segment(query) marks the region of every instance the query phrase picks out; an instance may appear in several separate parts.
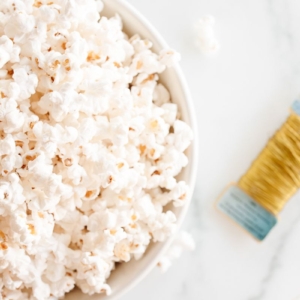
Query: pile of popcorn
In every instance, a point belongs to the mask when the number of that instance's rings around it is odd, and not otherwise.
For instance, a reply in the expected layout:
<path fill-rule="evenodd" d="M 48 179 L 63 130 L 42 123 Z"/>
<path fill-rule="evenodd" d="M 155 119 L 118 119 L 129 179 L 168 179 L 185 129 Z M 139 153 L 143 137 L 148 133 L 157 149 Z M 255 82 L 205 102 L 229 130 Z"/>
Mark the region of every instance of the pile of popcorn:
<path fill-rule="evenodd" d="M 178 54 L 171 50 L 163 50 L 158 55 L 151 51 L 151 42 L 136 35 L 129 37 L 122 32 L 122 20 L 117 16 L 109 19 L 99 15 L 104 5 L 98 0 L 0 0 L 0 156 L 0 299 L 58 299 L 77 286 L 86 294 L 111 293 L 107 280 L 116 263 L 125 262 L 142 257 L 150 242 L 162 242 L 172 234 L 176 227 L 176 216 L 164 207 L 171 202 L 175 206 L 183 206 L 189 195 L 189 188 L 184 181 L 177 181 L 175 177 L 189 162 L 184 152 L 192 141 L 192 132 L 189 126 L 179 119 L 177 105 L 171 103 L 169 91 L 159 82 L 159 74 L 178 60 Z"/>

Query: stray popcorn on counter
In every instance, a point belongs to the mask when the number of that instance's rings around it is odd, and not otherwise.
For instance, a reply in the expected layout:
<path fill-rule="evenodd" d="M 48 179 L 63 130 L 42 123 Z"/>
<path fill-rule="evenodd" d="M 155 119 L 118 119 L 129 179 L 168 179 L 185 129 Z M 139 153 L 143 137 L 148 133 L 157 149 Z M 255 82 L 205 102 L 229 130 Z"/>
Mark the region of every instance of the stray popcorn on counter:
<path fill-rule="evenodd" d="M 213 16 L 208 15 L 201 18 L 195 23 L 196 41 L 195 39 L 196 45 L 200 50 L 201 50 L 203 54 L 209 55 L 217 53 L 220 47 L 219 43 L 215 36 L 214 28 L 215 20 Z"/>
<path fill-rule="evenodd" d="M 178 60 L 179 56 L 174 50 L 166 49 L 157 54 L 151 51 L 152 43 L 136 35 L 129 37 L 122 31 L 122 19 L 117 15 L 111 18 L 100 16 L 103 5 L 100 0 L 52 0 L 5 0 L 0 3 L 0 153 L 0 299 L 31 300 L 59 299 L 77 286 L 85 294 L 103 293 L 110 294 L 111 289 L 107 281 L 116 264 L 141 259 L 150 242 L 163 242 L 175 232 L 177 219 L 174 213 L 164 207 L 171 202 L 175 206 L 183 206 L 189 197 L 190 190 L 186 182 L 179 181 L 175 178 L 188 163 L 185 152 L 194 136 L 189 125 L 179 119 L 178 106 L 172 102 L 168 90 L 159 81 L 159 74 Z"/>
<path fill-rule="evenodd" d="M 184 231 L 180 231 L 177 235 L 170 247 L 165 254 L 160 260 L 157 264 L 161 271 L 165 272 L 172 266 L 172 262 L 180 257 L 184 251 L 194 251 L 195 249 L 195 243 L 192 236 L 188 233 Z"/>

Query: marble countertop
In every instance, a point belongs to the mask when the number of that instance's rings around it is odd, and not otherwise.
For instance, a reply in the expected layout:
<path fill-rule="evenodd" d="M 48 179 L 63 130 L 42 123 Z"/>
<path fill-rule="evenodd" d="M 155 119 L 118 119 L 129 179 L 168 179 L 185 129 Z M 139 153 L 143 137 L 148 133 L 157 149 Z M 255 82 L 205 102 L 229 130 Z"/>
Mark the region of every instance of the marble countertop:
<path fill-rule="evenodd" d="M 289 112 L 289 107 L 300 91 L 300 0 L 294 0 L 171 0 L 128 0 L 146 16 L 162 34 L 170 45 L 182 54 L 182 66 L 191 90 L 197 112 L 200 139 L 199 166 L 198 178 L 191 207 L 183 227 L 191 232 L 196 240 L 197 248 L 194 252 L 184 254 L 167 273 L 162 275 L 159 270 L 155 270 L 133 290 L 121 299 L 123 300 L 293 300 L 300 299 L 300 197 L 298 193 L 289 203 L 281 214 L 279 223 L 263 243 L 258 243 L 213 209 L 214 201 L 228 183 L 237 180 L 247 169 L 250 163 L 264 146 L 268 139 L 286 118 Z M 197 18 L 211 13 L 217 20 L 215 28 L 221 47 L 219 54 L 212 58 L 204 57 L 193 45 L 192 27 Z"/>

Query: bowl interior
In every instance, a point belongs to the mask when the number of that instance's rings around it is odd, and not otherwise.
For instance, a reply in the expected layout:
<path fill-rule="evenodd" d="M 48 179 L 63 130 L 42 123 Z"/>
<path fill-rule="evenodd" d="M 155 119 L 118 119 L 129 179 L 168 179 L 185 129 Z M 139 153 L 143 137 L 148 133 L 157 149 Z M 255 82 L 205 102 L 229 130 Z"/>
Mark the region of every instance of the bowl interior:
<path fill-rule="evenodd" d="M 70 300 L 98 300 L 102 299 L 109 300 L 117 299 L 130 289 L 144 277 L 156 264 L 159 258 L 168 247 L 172 241 L 173 237 L 171 237 L 163 243 L 152 243 L 149 247 L 145 255 L 138 261 L 131 261 L 127 263 L 119 265 L 112 273 L 107 282 L 111 285 L 113 292 L 111 296 L 99 295 L 87 296 L 77 289 L 68 294 L 65 299 Z M 117 12 L 121 17 L 124 24 L 124 31 L 130 36 L 137 33 L 141 36 L 150 40 L 153 44 L 153 51 L 158 52 L 162 49 L 168 46 L 161 37 L 151 25 L 133 8 L 123 0 L 104 0 L 105 6 L 102 15 L 109 17 L 114 16 Z M 195 138 L 197 137 L 193 105 L 191 101 L 189 93 L 179 67 L 176 66 L 163 72 L 160 76 L 160 80 L 168 89 L 172 97 L 172 101 L 178 105 L 182 120 L 188 123 L 195 133 Z M 193 189 L 195 181 L 196 171 L 197 166 L 196 147 L 197 144 L 194 138 L 193 142 L 186 153 L 189 159 L 189 165 L 179 174 L 178 179 L 184 179 L 189 185 Z M 170 205 L 170 209 L 174 212 L 178 219 L 178 225 L 181 224 L 189 205 L 190 198 L 184 207 L 176 208 Z"/>

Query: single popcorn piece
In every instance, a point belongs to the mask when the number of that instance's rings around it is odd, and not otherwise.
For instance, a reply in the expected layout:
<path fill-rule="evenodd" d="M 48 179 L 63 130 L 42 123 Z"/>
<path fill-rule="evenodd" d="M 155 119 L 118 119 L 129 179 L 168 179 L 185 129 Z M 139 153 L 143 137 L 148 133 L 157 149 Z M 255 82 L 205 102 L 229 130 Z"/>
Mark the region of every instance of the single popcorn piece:
<path fill-rule="evenodd" d="M 180 60 L 181 58 L 180 54 L 172 50 L 165 49 L 161 51 L 159 57 L 159 61 L 164 64 L 168 67 L 170 67 L 172 66 Z"/>
<path fill-rule="evenodd" d="M 195 41 L 196 45 L 204 54 L 209 55 L 217 53 L 220 47 L 218 40 L 216 39 L 214 30 L 215 20 L 213 16 L 208 15 L 201 18 L 194 24 L 195 30 L 196 39 Z"/>
<path fill-rule="evenodd" d="M 177 235 L 170 247 L 157 264 L 161 271 L 165 272 L 172 266 L 172 262 L 180 257 L 184 251 L 194 251 L 195 249 L 195 243 L 191 235 L 184 231 L 180 231 Z"/>
<path fill-rule="evenodd" d="M 2 68 L 6 63 L 10 61 L 12 63 L 19 62 L 20 47 L 13 44 L 13 42 L 6 35 L 2 35 L 0 39 L 0 68 Z"/>
<path fill-rule="evenodd" d="M 24 0 L 0 2 L 0 249 L 0 299 L 33 300 L 53 300 L 62 298 L 76 287 L 86 294 L 104 293 L 108 295 L 112 292 L 107 280 L 117 264 L 141 259 L 151 242 L 163 242 L 176 231 L 177 220 L 169 205 L 184 206 L 191 192 L 186 182 L 177 180 L 177 176 L 189 162 L 185 152 L 194 137 L 190 126 L 179 119 L 178 106 L 173 103 L 169 91 L 160 81 L 160 75 L 166 68 L 171 67 L 180 59 L 180 55 L 172 49 L 165 49 L 157 53 L 152 52 L 152 42 L 135 35 L 129 38 L 122 30 L 122 19 L 117 15 L 110 18 L 101 15 L 103 4 L 100 0 L 52 1 Z M 176 246 L 161 263 L 163 268 L 185 248 L 193 247 L 187 237 L 178 238 Z"/>

